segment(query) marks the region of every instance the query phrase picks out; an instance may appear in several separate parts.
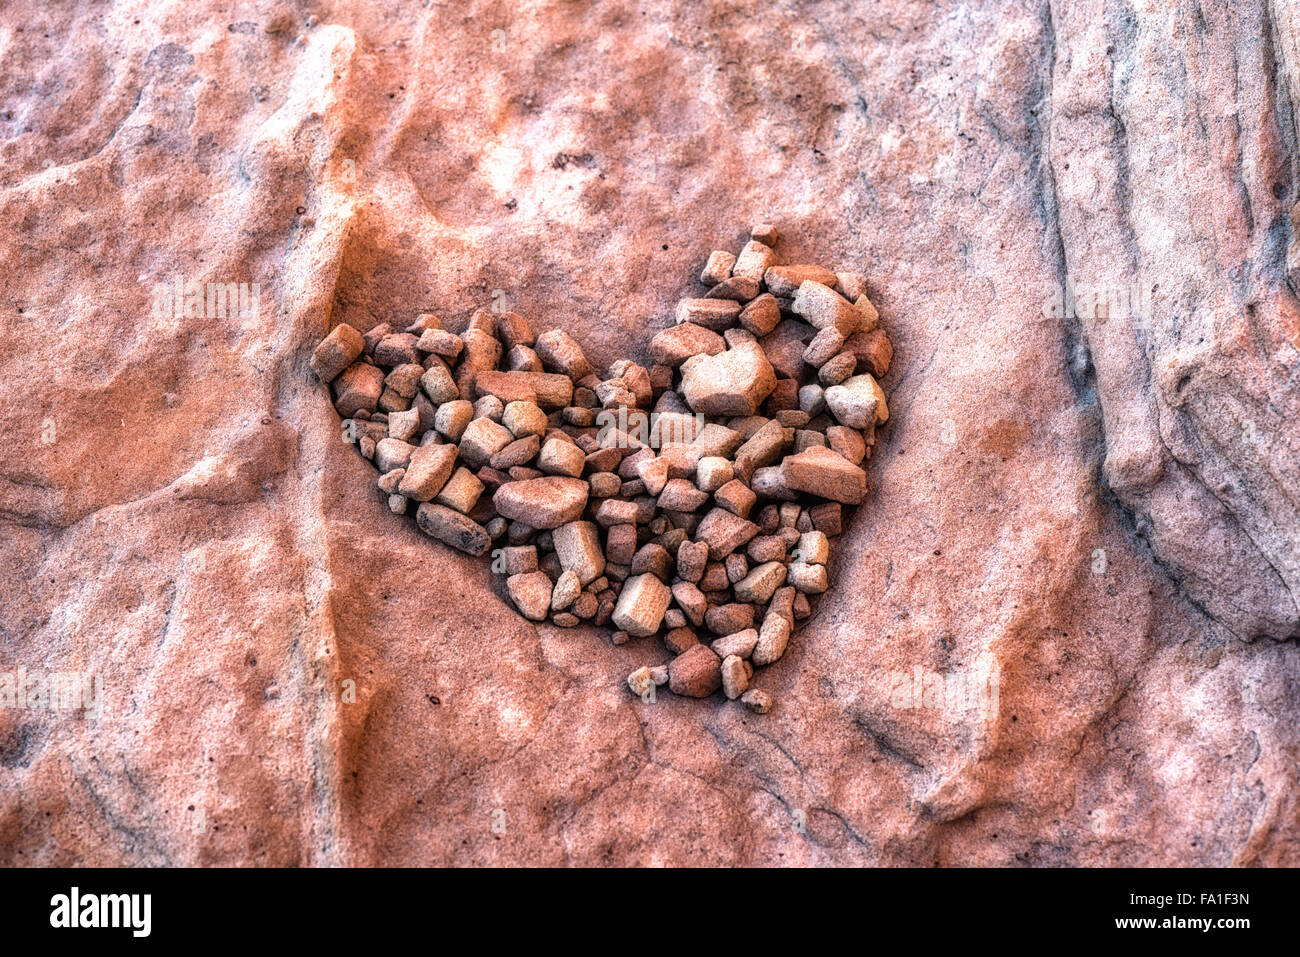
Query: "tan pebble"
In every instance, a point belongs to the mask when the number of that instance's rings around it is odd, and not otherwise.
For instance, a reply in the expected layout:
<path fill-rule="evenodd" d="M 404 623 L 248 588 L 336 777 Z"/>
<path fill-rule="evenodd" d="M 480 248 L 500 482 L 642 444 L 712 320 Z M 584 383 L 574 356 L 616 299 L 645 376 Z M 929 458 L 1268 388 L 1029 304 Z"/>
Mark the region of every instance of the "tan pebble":
<path fill-rule="evenodd" d="M 780 614 L 770 611 L 764 618 L 758 633 L 758 639 L 752 651 L 751 660 L 756 666 L 766 666 L 780 659 L 785 652 L 792 633 L 792 626 L 790 620 Z"/>
<path fill-rule="evenodd" d="M 741 696 L 748 688 L 748 676 L 745 670 L 745 664 L 741 658 L 734 655 L 723 658 L 720 669 L 722 688 L 726 697 L 730 700 L 734 700 Z"/>
<path fill-rule="evenodd" d="M 759 638 L 758 632 L 752 627 L 714 640 L 710 645 L 711 649 L 720 657 L 724 659 L 729 656 L 735 656 L 743 659 L 750 657 Z"/>
<path fill-rule="evenodd" d="M 624 586 L 613 614 L 613 620 L 616 626 L 635 636 L 651 635 L 659 629 L 672 596 L 671 590 L 655 574 L 645 573 L 628 578 Z"/>
<path fill-rule="evenodd" d="M 631 692 L 639 697 L 645 697 L 656 684 L 651 673 L 651 667 L 643 666 L 630 673 L 625 681 Z"/>
<path fill-rule="evenodd" d="M 365 344 L 362 335 L 353 327 L 345 323 L 340 323 L 317 345 L 309 362 L 310 367 L 323 382 L 330 383 L 354 362 L 363 353 Z"/>
<path fill-rule="evenodd" d="M 732 267 L 736 260 L 736 256 L 728 251 L 714 250 L 709 256 L 699 278 L 700 282 L 708 286 L 713 286 L 730 277 Z"/>

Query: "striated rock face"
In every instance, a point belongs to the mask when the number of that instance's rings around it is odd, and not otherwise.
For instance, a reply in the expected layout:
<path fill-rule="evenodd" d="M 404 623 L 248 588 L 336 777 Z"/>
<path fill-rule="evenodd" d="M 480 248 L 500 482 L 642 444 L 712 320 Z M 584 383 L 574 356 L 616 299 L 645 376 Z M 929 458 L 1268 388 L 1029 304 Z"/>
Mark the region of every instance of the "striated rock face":
<path fill-rule="evenodd" d="M 0 414 L 0 862 L 7 864 L 903 864 L 1297 864 L 1300 566 L 1296 174 L 1300 23 L 1292 6 L 1176 2 L 1153 6 L 1055 2 L 801 7 L 797 18 L 741 5 L 418 5 L 403 19 L 363 5 L 261 5 L 233 18 L 201 3 L 79 9 L 14 3 L 1 10 L 0 377 L 10 398 Z M 390 513 L 311 371 L 312 352 L 333 321 L 403 331 L 424 311 L 461 333 L 476 307 L 507 308 L 572 336 L 601 371 L 622 355 L 645 362 L 680 299 L 701 295 L 699 249 L 741 249 L 745 224 L 779 223 L 781 259 L 862 272 L 894 348 L 866 498 L 840 539 L 816 613 L 743 694 L 760 711 L 627 690 L 623 678 L 668 656 L 643 638 L 612 647 L 592 628 L 539 628 L 509 608 L 506 581 Z M 66 673 L 100 678 L 75 709 L 4 697 L 19 669 L 33 691 Z M 537 352 L 563 361 L 559 337 Z M 815 330 L 787 350 L 796 364 Z"/>

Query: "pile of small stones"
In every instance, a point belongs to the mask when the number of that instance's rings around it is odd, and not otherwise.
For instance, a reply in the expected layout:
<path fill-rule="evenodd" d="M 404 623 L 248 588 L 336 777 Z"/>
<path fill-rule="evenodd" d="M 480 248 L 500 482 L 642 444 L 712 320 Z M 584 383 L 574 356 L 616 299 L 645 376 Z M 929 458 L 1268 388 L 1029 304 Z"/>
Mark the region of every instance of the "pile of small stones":
<path fill-rule="evenodd" d="M 675 323 L 652 337 L 650 368 L 620 359 L 600 377 L 574 339 L 559 329 L 536 336 L 522 315 L 479 309 L 460 336 L 444 329 L 438 317 L 424 313 L 402 332 L 384 322 L 364 333 L 339 323 L 315 349 L 310 366 L 331 391 L 348 440 L 379 469 L 378 486 L 394 514 L 414 509 L 420 530 L 472 556 L 489 552 L 514 606 L 528 619 L 570 628 L 584 621 L 614 626 L 613 643 L 658 635 L 672 658 L 663 666 L 640 668 L 626 678 L 630 690 L 645 697 L 664 684 L 675 694 L 704 698 L 720 689 L 759 714 L 771 710 L 771 697 L 751 684 L 755 668 L 782 658 L 796 622 L 811 615 L 811 599 L 827 590 L 830 542 L 844 527 L 844 507 L 860 504 L 868 491 L 864 463 L 889 412 L 880 384 L 893 354 L 861 275 L 809 265 L 778 265 L 776 228 L 760 224 L 740 252 L 713 251 L 699 277 L 707 292 L 678 302 Z"/>

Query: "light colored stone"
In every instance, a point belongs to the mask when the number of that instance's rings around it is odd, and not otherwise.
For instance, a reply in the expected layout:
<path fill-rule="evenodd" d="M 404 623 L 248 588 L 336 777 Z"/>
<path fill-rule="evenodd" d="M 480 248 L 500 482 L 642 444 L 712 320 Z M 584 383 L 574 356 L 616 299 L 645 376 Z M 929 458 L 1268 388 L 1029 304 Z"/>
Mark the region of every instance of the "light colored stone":
<path fill-rule="evenodd" d="M 544 572 L 534 571 L 510 576 L 507 580 L 507 589 L 514 605 L 524 617 L 532 621 L 541 621 L 545 619 L 549 610 L 553 587 L 551 580 Z"/>
<path fill-rule="evenodd" d="M 739 657 L 732 655 L 723 659 L 720 667 L 722 688 L 725 695 L 729 700 L 736 700 L 748 689 L 749 675 L 746 670 L 744 661 Z"/>
<path fill-rule="evenodd" d="M 485 487 L 483 482 L 465 467 L 458 467 L 436 495 L 435 501 L 464 514 L 468 514 L 473 510 Z"/>
<path fill-rule="evenodd" d="M 681 365 L 682 380 L 681 391 L 683 399 L 693 411 L 707 415 L 730 416 L 752 415 L 776 386 L 776 376 L 770 363 L 758 343 L 751 341 L 737 346 L 715 356 L 695 356 Z"/>
<path fill-rule="evenodd" d="M 738 601 L 752 603 L 765 603 L 771 598 L 776 589 L 784 583 L 787 573 L 785 563 L 778 561 L 772 561 L 760 565 L 750 570 L 746 576 L 734 585 L 735 596 Z"/>
<path fill-rule="evenodd" d="M 605 569 L 606 559 L 601 547 L 599 529 L 594 523 L 585 521 L 574 521 L 556 527 L 552 535 L 555 551 L 563 568 L 575 572 L 582 586 L 586 586 L 601 576 Z"/>
<path fill-rule="evenodd" d="M 501 486 L 493 496 L 493 502 L 499 514 L 508 519 L 524 523 L 534 528 L 551 529 L 580 519 L 588 497 L 588 485 L 579 479 L 560 476 L 547 476 L 523 481 L 513 481 Z"/>
<path fill-rule="evenodd" d="M 624 584 L 612 617 L 614 624 L 631 635 L 639 637 L 653 634 L 659 629 L 673 593 L 657 576 L 648 573 L 630 577 Z"/>
<path fill-rule="evenodd" d="M 868 373 L 851 377 L 839 384 L 830 386 L 825 392 L 825 401 L 838 422 L 845 426 L 857 429 L 864 429 L 874 424 L 879 425 L 887 421 L 889 413 L 884 392 L 874 378 Z"/>

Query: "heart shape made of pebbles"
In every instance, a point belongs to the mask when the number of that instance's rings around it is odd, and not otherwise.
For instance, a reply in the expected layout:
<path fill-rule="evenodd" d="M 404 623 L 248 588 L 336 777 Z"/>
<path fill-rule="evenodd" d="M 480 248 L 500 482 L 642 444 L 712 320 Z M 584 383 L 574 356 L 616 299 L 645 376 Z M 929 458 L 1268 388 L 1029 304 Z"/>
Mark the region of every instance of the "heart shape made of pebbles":
<path fill-rule="evenodd" d="M 868 488 L 863 465 L 889 412 L 880 384 L 893 353 L 860 273 L 777 263 L 775 227 L 760 224 L 739 254 L 714 250 L 699 277 L 708 292 L 679 302 L 674 323 L 652 337 L 650 368 L 620 359 L 601 378 L 575 340 L 559 329 L 537 336 L 519 314 L 478 309 L 460 336 L 444 329 L 436 315 L 422 314 L 403 332 L 384 322 L 364 333 L 339 323 L 314 350 L 310 367 L 330 387 L 345 437 L 379 470 L 378 486 L 394 514 L 405 514 L 414 502 L 418 528 L 446 544 L 477 557 L 489 554 L 516 609 L 528 619 L 570 628 L 584 621 L 614 625 L 613 643 L 660 634 L 671 660 L 628 675 L 628 688 L 648 699 L 664 683 L 676 694 L 705 698 L 720 689 L 759 714 L 771 710 L 771 696 L 751 685 L 755 668 L 778 661 L 814 597 L 826 591 L 830 542 L 844 527 L 843 507 L 860 505 Z"/>

